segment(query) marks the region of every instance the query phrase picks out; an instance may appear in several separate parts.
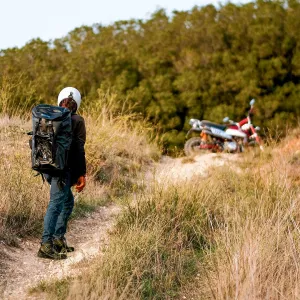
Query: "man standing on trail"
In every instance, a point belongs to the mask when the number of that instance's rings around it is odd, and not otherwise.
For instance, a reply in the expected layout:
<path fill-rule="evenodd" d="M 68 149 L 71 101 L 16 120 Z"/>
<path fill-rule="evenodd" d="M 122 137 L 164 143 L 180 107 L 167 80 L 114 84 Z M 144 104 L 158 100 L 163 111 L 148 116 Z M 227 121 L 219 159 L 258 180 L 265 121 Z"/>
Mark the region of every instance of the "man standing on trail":
<path fill-rule="evenodd" d="M 67 169 L 64 175 L 64 185 L 61 184 L 61 178 L 46 176 L 47 180 L 50 185 L 50 200 L 44 220 L 44 230 L 42 236 L 41 246 L 38 252 L 38 257 L 54 259 L 63 259 L 67 258 L 67 252 L 73 252 L 74 248 L 67 245 L 65 237 L 68 220 L 72 212 L 74 205 L 74 198 L 70 187 L 75 186 L 76 192 L 81 192 L 85 186 L 86 182 L 85 180 L 86 168 L 85 152 L 84 147 L 86 139 L 86 131 L 84 119 L 80 116 L 76 114 L 81 102 L 81 96 L 79 91 L 72 87 L 66 87 L 58 94 L 58 105 L 67 108 L 71 111 L 72 131 L 72 141 L 68 157 Z"/>

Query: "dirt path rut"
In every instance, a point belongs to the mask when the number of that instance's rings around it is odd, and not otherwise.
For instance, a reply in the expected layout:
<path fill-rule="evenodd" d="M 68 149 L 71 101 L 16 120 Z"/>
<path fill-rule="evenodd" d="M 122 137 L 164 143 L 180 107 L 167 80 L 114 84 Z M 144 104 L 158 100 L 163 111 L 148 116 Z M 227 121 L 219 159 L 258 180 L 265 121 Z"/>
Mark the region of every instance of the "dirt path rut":
<path fill-rule="evenodd" d="M 39 239 L 33 239 L 21 241 L 19 248 L 0 246 L 0 250 L 2 250 L 6 258 L 3 263 L 2 273 L 0 278 L 1 282 L 0 299 L 10 300 L 37 299 L 41 299 L 40 294 L 38 298 L 28 295 L 28 289 L 36 285 L 42 280 L 58 279 L 67 276 L 71 276 L 79 274 L 84 267 L 81 263 L 92 258 L 107 246 L 108 240 L 108 232 L 112 227 L 115 220 L 115 216 L 122 210 L 116 205 L 113 204 L 106 207 L 100 207 L 86 218 L 78 220 L 74 220 L 71 224 L 67 239 L 69 244 L 74 246 L 76 251 L 69 254 L 67 260 L 55 261 L 38 258 L 36 254 L 39 248 Z"/>

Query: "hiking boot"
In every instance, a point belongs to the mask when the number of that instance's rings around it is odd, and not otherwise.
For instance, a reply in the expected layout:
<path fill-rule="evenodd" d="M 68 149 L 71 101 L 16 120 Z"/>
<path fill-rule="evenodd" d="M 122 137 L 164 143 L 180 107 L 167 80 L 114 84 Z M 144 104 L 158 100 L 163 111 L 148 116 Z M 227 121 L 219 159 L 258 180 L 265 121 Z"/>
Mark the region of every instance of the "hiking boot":
<path fill-rule="evenodd" d="M 55 250 L 60 253 L 73 252 L 75 251 L 74 247 L 70 246 L 68 246 L 65 238 L 57 238 L 53 240 L 53 245 Z"/>
<path fill-rule="evenodd" d="M 54 248 L 52 243 L 48 242 L 41 244 L 41 246 L 38 252 L 37 256 L 41 258 L 46 258 L 56 260 L 66 259 L 67 257 L 68 256 L 64 253 L 58 253 Z"/>

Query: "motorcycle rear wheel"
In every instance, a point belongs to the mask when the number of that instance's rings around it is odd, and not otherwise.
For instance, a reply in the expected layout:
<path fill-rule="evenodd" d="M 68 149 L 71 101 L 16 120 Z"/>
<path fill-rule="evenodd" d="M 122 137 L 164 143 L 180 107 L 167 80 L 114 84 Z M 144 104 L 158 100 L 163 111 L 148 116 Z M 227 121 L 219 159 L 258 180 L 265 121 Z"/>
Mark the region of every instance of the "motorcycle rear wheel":
<path fill-rule="evenodd" d="M 204 152 L 209 151 L 209 149 L 200 149 L 200 145 L 208 144 L 208 143 L 204 141 L 199 137 L 193 137 L 186 141 L 186 142 L 184 146 L 184 152 L 186 156 L 194 156 L 200 154 Z"/>

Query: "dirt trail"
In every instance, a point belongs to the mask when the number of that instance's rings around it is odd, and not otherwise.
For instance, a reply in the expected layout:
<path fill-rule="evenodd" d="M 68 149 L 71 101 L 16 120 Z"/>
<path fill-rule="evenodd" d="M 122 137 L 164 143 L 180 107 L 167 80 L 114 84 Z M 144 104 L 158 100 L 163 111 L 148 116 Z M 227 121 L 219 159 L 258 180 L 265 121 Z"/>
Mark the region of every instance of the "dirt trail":
<path fill-rule="evenodd" d="M 226 164 L 230 162 L 236 161 L 241 157 L 237 154 L 219 153 L 208 153 L 201 155 L 197 156 L 191 159 L 186 157 L 182 158 L 178 158 L 174 159 L 169 157 L 163 157 L 159 164 L 155 165 L 151 175 L 159 182 L 164 182 L 162 183 L 171 182 L 180 182 L 192 179 L 193 176 L 206 176 L 208 173 L 210 167 L 217 167 L 226 166 Z"/>
<path fill-rule="evenodd" d="M 97 254 L 107 246 L 109 229 L 112 228 L 116 216 L 120 211 L 120 207 L 113 205 L 106 207 L 101 207 L 84 219 L 74 220 L 71 224 L 67 237 L 69 244 L 75 246 L 76 251 L 69 254 L 67 260 L 57 261 L 48 260 L 38 258 L 36 254 L 39 247 L 39 239 L 34 239 L 21 241 L 19 248 L 6 247 L 3 245 L 0 246 L 0 251 L 6 253 L 6 258 L 4 262 L 3 269 L 0 279 L 1 283 L 0 290 L 0 299 L 10 300 L 15 299 L 21 300 L 26 299 L 41 299 L 40 295 L 36 298 L 27 294 L 28 288 L 33 287 L 42 280 L 57 279 L 67 276 L 78 275 L 85 264 L 78 264 L 84 262 Z"/>
<path fill-rule="evenodd" d="M 71 224 L 67 238 L 69 244 L 75 246 L 76 252 L 69 254 L 67 260 L 57 261 L 46 260 L 38 258 L 36 254 L 39 247 L 39 239 L 21 240 L 19 248 L 6 247 L 5 245 L 0 245 L 0 252 L 4 253 L 5 259 L 1 258 L 4 264 L 4 269 L 0 270 L 0 299 L 10 300 L 37 299 L 42 299 L 40 295 L 36 298 L 27 294 L 29 288 L 35 286 L 42 280 L 57 279 L 69 276 L 78 275 L 84 267 L 84 262 L 92 258 L 104 249 L 108 243 L 108 232 L 114 226 L 115 217 L 122 209 L 116 205 L 113 204 L 107 207 L 101 207 L 84 219 L 74 220 Z M 173 159 L 169 157 L 163 157 L 160 163 L 156 164 L 151 172 L 145 175 L 150 179 L 154 179 L 159 182 L 185 180 L 191 179 L 193 175 L 200 175 L 205 176 L 209 167 L 214 166 L 222 166 L 229 161 L 236 160 L 238 156 L 229 154 L 216 154 L 208 153 L 193 159 L 181 158 Z"/>

